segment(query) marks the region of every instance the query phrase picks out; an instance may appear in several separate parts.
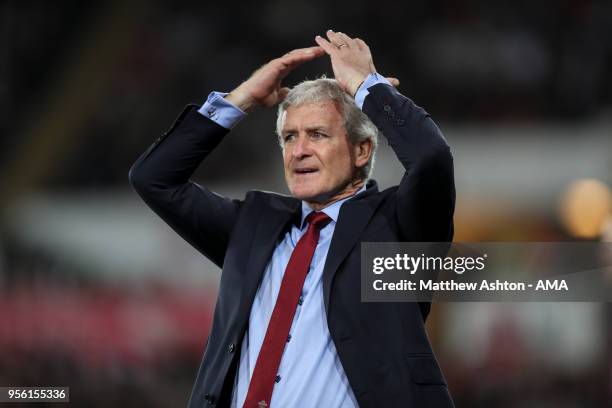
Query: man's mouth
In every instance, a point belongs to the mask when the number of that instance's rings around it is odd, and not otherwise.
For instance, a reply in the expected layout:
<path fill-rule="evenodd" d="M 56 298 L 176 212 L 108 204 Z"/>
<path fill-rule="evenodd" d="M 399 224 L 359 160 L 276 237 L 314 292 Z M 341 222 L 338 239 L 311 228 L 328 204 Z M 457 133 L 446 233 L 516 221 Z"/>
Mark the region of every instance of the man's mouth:
<path fill-rule="evenodd" d="M 298 169 L 294 169 L 294 173 L 298 174 L 299 175 L 312 174 L 318 172 L 318 169 L 314 168 L 300 168 Z"/>

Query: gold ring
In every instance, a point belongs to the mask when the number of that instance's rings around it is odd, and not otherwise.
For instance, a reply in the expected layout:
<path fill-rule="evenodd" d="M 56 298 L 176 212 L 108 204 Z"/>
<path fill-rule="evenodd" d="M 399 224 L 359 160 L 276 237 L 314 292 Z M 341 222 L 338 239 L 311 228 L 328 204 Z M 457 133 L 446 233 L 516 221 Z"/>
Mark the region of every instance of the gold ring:
<path fill-rule="evenodd" d="M 340 44 L 337 46 L 339 50 L 341 48 L 344 47 L 348 47 L 348 44 Z"/>

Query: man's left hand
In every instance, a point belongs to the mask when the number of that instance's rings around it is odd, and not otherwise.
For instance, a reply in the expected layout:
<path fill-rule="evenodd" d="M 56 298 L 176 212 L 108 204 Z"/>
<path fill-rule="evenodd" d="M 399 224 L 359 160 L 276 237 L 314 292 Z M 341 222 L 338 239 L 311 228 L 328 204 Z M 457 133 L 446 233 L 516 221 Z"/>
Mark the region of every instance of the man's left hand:
<path fill-rule="evenodd" d="M 358 38 L 353 39 L 343 33 L 330 30 L 326 32 L 328 39 L 318 36 L 314 37 L 317 43 L 330 57 L 335 78 L 336 78 L 345 92 L 352 96 L 354 96 L 360 86 L 369 74 L 376 72 L 370 50 L 367 44 L 362 40 Z M 395 78 L 387 78 L 391 84 L 397 87 L 400 81 Z"/>

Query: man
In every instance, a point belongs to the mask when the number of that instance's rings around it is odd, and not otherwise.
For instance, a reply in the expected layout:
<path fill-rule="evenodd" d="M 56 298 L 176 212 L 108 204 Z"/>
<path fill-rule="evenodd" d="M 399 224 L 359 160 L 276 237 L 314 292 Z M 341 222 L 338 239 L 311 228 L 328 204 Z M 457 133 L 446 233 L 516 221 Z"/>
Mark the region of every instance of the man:
<path fill-rule="evenodd" d="M 168 132 L 158 139 L 132 166 L 128 179 L 146 203 L 186 240 L 223 269 L 212 329 L 188 406 L 279 407 L 447 407 L 453 404 L 423 327 L 430 305 L 425 303 L 361 303 L 360 298 L 360 241 L 451 241 L 453 232 L 454 190 L 452 155 L 439 130 L 426 112 L 395 90 L 390 81 L 377 74 L 367 45 L 363 41 L 329 29 L 327 39 L 316 36 L 318 46 L 293 51 L 266 64 L 230 94 L 212 93 L 202 108 L 188 107 Z M 293 197 L 250 190 L 244 200 L 232 200 L 216 195 L 188 179 L 240 118 L 258 106 L 269 107 L 279 104 L 277 129 L 282 149 L 286 182 Z M 369 180 L 379 128 L 406 170 L 399 186 L 379 192 L 375 181 Z M 323 55 L 329 55 L 335 78 L 306 81 L 290 90 L 281 86 L 282 79 L 298 65 Z"/>

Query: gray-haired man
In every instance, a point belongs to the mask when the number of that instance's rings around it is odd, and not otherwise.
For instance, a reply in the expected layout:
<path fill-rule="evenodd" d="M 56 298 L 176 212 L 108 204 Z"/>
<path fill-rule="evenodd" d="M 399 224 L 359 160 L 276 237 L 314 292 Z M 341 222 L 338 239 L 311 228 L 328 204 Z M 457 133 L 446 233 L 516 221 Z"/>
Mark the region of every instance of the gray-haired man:
<path fill-rule="evenodd" d="M 424 323 L 430 307 L 427 303 L 360 303 L 360 241 L 451 241 L 455 196 L 452 157 L 440 131 L 426 112 L 395 90 L 398 80 L 377 75 L 368 46 L 362 40 L 329 30 L 326 39 L 316 36 L 317 47 L 295 50 L 266 64 L 230 94 L 212 93 L 202 108 L 187 107 L 176 123 L 139 158 L 130 170 L 130 182 L 146 203 L 178 233 L 223 269 L 213 324 L 189 406 L 276 407 L 447 407 L 453 404 L 425 332 Z M 286 181 L 292 197 L 250 190 L 243 200 L 232 200 L 217 195 L 189 180 L 191 174 L 239 120 L 257 106 L 269 108 L 278 104 L 277 132 L 282 149 Z M 370 176 L 380 129 L 406 170 L 399 185 L 380 192 Z M 291 90 L 280 85 L 284 77 L 298 65 L 324 55 L 329 55 L 335 78 L 302 82 Z"/>

